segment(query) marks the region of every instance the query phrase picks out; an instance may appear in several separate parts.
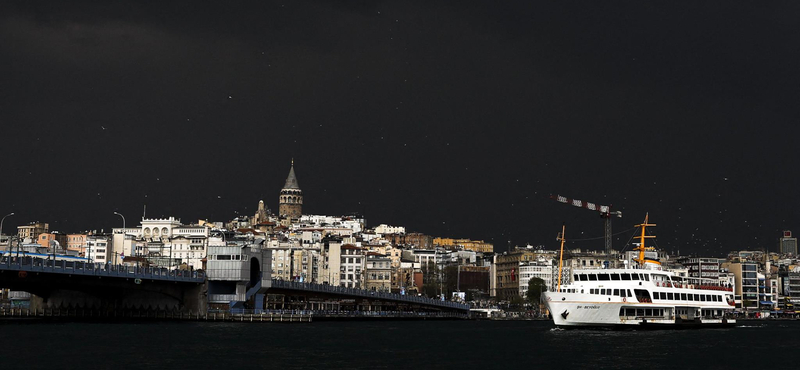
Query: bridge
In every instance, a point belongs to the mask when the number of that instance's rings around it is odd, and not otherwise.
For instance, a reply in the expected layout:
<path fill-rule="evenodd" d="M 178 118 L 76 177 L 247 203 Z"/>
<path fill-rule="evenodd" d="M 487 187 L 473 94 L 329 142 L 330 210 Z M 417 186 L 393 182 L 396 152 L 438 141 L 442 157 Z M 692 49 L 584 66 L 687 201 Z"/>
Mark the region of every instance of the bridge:
<path fill-rule="evenodd" d="M 268 309 L 288 309 L 315 312 L 317 316 L 361 316 L 380 317 L 382 313 L 389 313 L 393 316 L 427 315 L 434 316 L 434 314 L 449 317 L 453 315 L 466 317 L 471 309 L 467 304 L 439 300 L 418 296 L 366 290 L 321 284 L 304 283 L 280 280 L 272 280 L 270 288 L 265 292 L 269 296 L 281 298 L 277 300 L 267 299 L 266 305 Z"/>
<path fill-rule="evenodd" d="M 35 311 L 41 308 L 82 308 L 108 310 L 162 310 L 196 312 L 206 309 L 206 298 L 205 275 L 200 271 L 184 271 L 134 266 L 98 264 L 54 258 L 42 258 L 27 256 L 16 256 L 12 253 L 7 253 L 0 258 L 0 288 L 29 292 L 34 295 L 31 300 L 31 308 Z"/>
<path fill-rule="evenodd" d="M 134 311 L 155 311 L 193 313 L 204 312 L 221 307 L 208 303 L 225 302 L 222 307 L 230 311 L 246 308 L 259 312 L 282 310 L 315 312 L 317 316 L 334 317 L 422 317 L 466 317 L 470 311 L 468 305 L 416 296 L 365 290 L 335 286 L 270 279 L 259 272 L 253 276 L 246 274 L 246 292 L 239 294 L 209 294 L 208 276 L 202 271 L 186 271 L 134 266 L 98 264 L 86 262 L 27 256 L 16 256 L 9 253 L 0 257 L 0 288 L 32 293 L 31 308 L 34 312 L 49 309 L 87 309 L 107 312 Z"/>

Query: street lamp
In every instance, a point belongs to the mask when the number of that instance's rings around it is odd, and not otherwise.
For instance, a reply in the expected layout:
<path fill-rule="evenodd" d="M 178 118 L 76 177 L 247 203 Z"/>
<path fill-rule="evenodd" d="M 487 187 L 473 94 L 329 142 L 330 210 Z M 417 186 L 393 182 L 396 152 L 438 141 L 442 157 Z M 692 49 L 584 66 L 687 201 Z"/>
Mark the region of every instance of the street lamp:
<path fill-rule="evenodd" d="M 126 221 L 124 216 L 120 213 L 115 211 L 115 212 L 112 213 L 121 217 L 123 222 L 122 241 L 123 254 L 124 254 L 124 250 L 126 234 Z"/>
<path fill-rule="evenodd" d="M 5 221 L 7 216 L 13 216 L 14 214 L 14 212 L 12 212 L 8 214 L 4 216 L 3 215 L 3 219 L 0 219 L 0 236 L 4 235 L 3 234 L 3 221 Z M 6 241 L 8 244 L 8 251 L 11 252 L 11 238 L 7 238 Z"/>

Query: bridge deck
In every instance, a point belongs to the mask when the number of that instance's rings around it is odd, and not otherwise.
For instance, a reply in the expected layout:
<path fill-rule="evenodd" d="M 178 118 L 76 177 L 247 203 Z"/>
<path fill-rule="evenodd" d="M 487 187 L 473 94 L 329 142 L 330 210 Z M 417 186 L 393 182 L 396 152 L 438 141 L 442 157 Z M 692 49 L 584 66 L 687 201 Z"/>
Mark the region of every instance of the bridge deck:
<path fill-rule="evenodd" d="M 469 311 L 470 307 L 469 305 L 453 302 L 437 300 L 423 297 L 365 290 L 320 284 L 294 282 L 282 280 L 272 280 L 271 289 L 280 289 L 317 292 L 347 296 L 353 296 L 373 299 L 412 303 L 450 309 Z"/>
<path fill-rule="evenodd" d="M 119 278 L 128 278 L 182 282 L 201 283 L 205 282 L 205 274 L 201 271 L 170 270 L 165 268 L 158 268 L 90 263 L 75 261 L 57 260 L 29 257 L 3 256 L 0 260 L 0 271 L 8 271 L 31 272 L 65 274 Z"/>

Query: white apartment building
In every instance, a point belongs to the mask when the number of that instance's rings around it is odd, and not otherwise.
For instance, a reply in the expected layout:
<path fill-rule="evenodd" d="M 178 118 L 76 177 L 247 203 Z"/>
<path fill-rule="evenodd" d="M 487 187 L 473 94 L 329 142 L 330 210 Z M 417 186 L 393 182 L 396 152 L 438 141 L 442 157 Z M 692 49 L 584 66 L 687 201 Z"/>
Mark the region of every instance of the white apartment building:
<path fill-rule="evenodd" d="M 341 245 L 340 280 L 339 285 L 343 287 L 355 288 L 359 288 L 363 289 L 365 283 L 363 274 L 365 270 L 366 256 L 365 249 L 349 244 Z"/>
<path fill-rule="evenodd" d="M 85 257 L 89 259 L 91 262 L 104 264 L 113 261 L 113 252 L 108 236 L 89 235 L 85 238 L 86 242 Z"/>
<path fill-rule="evenodd" d="M 337 229 L 348 229 L 351 235 L 362 232 L 365 227 L 366 223 L 365 219 L 353 217 L 345 216 L 308 215 L 302 215 L 296 223 L 292 225 L 295 228 L 325 228 L 334 230 Z"/>
<path fill-rule="evenodd" d="M 407 232 L 406 231 L 405 227 L 399 226 L 392 226 L 384 224 L 381 224 L 376 227 L 375 228 L 375 233 L 383 235 L 388 234 L 404 234 Z"/>
<path fill-rule="evenodd" d="M 171 217 L 160 219 L 150 219 L 142 218 L 139 228 L 113 228 L 113 242 L 115 257 L 121 262 L 121 256 L 144 256 L 157 266 L 175 268 L 183 264 L 195 269 L 202 269 L 202 260 L 207 254 L 210 231 L 209 225 L 183 225 L 178 218 Z"/>
<path fill-rule="evenodd" d="M 539 278 L 545 281 L 547 289 L 545 290 L 551 290 L 553 282 L 553 276 L 558 274 L 553 272 L 554 266 L 551 260 L 538 260 L 536 261 L 524 261 L 519 263 L 519 295 L 524 298 L 527 297 L 528 285 L 531 278 Z M 563 285 L 569 282 L 562 282 Z"/>

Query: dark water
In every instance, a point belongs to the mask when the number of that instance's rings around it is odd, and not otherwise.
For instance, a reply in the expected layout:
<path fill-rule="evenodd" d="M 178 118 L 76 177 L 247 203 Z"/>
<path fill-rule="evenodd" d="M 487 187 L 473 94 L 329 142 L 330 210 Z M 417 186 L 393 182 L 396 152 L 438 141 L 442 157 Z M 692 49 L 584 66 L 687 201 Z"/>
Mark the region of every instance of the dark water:
<path fill-rule="evenodd" d="M 738 328 L 674 331 L 567 331 L 552 329 L 550 322 L 508 321 L 319 322 L 305 324 L 184 322 L 180 323 L 123 323 L 29 322 L 0 320 L 0 369 L 113 368 L 156 369 L 217 368 L 221 369 L 288 368 L 423 369 L 433 368 L 464 369 L 528 369 L 551 368 L 567 369 L 600 368 L 627 369 L 726 369 L 776 367 L 792 365 L 794 355 L 800 348 L 800 321 L 748 322 Z"/>

